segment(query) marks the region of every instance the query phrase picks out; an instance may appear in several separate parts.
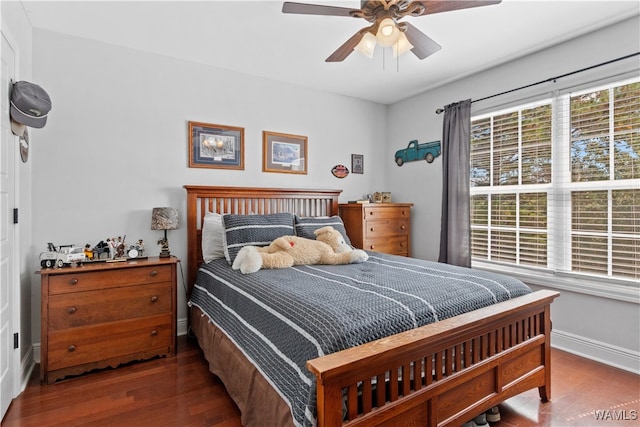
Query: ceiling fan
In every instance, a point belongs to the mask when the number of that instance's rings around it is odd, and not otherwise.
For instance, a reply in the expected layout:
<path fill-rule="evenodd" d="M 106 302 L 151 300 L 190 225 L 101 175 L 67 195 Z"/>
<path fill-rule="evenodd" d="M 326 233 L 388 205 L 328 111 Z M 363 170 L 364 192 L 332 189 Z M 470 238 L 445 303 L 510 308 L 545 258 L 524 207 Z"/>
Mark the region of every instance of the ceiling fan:
<path fill-rule="evenodd" d="M 358 31 L 327 58 L 325 62 L 341 62 L 354 50 L 358 50 L 367 56 L 372 57 L 376 45 L 393 47 L 394 56 L 398 56 L 410 50 L 421 60 L 441 49 L 440 45 L 410 23 L 399 21 L 406 16 L 411 16 L 415 17 L 444 12 L 501 3 L 501 0 L 436 0 L 412 1 L 406 0 L 362 0 L 360 9 L 342 7 L 291 2 L 284 2 L 282 13 L 317 15 L 339 16 L 361 18 L 372 24 Z"/>

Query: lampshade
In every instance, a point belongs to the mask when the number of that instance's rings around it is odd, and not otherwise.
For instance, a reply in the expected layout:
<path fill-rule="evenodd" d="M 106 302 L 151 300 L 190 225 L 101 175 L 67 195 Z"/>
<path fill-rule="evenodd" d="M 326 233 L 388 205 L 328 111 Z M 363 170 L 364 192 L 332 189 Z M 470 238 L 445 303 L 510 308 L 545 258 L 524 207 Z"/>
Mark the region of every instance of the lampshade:
<path fill-rule="evenodd" d="M 359 43 L 354 49 L 357 50 L 369 58 L 373 58 L 373 54 L 375 49 L 376 43 L 376 38 L 371 32 L 366 32 Z"/>
<path fill-rule="evenodd" d="M 176 208 L 168 207 L 157 207 L 153 209 L 152 213 L 151 230 L 171 230 L 178 229 L 179 224 L 178 217 L 178 212 Z"/>
<path fill-rule="evenodd" d="M 380 22 L 378 30 L 376 37 L 377 41 L 381 46 L 386 47 L 394 45 L 397 41 L 400 35 L 400 31 L 397 26 L 395 22 L 390 18 L 385 18 Z"/>
<path fill-rule="evenodd" d="M 409 51 L 414 47 L 409 41 L 406 36 L 404 32 L 400 32 L 397 42 L 393 46 L 393 54 L 395 58 Z"/>

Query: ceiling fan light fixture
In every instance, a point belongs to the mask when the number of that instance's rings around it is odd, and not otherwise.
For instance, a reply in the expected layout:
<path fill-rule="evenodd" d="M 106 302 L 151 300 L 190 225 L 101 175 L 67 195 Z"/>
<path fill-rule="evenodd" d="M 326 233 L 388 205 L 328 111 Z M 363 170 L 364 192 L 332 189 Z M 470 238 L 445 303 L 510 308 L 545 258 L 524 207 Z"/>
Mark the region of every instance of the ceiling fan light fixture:
<path fill-rule="evenodd" d="M 373 58 L 373 54 L 376 46 L 376 38 L 371 32 L 366 32 L 359 43 L 355 47 L 354 49 L 360 52 L 364 55 L 369 58 Z"/>
<path fill-rule="evenodd" d="M 420 30 L 409 23 L 401 21 L 407 16 L 416 17 L 501 3 L 503 0 L 427 0 L 423 1 L 411 0 L 361 0 L 359 9 L 329 5 L 310 4 L 287 1 L 283 3 L 282 12 L 296 14 L 351 17 L 365 19 L 371 26 L 363 28 L 354 34 L 335 50 L 325 61 L 330 62 L 340 62 L 347 58 L 354 50 L 358 50 L 371 58 L 375 47 L 366 33 L 370 32 L 376 39 L 376 43 L 384 47 L 394 47 L 394 54 L 398 56 L 410 50 L 420 61 L 439 50 L 441 46 Z M 401 36 L 405 31 L 407 35 Z"/>
<path fill-rule="evenodd" d="M 393 46 L 393 54 L 395 58 L 405 53 L 414 48 L 414 47 L 409 41 L 406 36 L 404 32 L 401 32 L 396 43 Z"/>
<path fill-rule="evenodd" d="M 385 18 L 380 22 L 376 37 L 377 41 L 381 46 L 386 47 L 394 45 L 397 41 L 401 33 L 396 24 L 394 20 L 390 18 Z"/>

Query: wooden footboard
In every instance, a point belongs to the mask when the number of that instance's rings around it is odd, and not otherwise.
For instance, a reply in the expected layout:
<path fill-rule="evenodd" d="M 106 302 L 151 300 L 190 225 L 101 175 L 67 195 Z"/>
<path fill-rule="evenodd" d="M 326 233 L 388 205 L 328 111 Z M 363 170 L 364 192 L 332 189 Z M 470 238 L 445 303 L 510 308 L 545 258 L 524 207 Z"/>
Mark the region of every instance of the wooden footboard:
<path fill-rule="evenodd" d="M 306 366 L 317 377 L 318 426 L 323 427 L 373 425 L 422 425 L 433 426 L 460 425 L 508 398 L 527 390 L 538 387 L 541 399 L 546 402 L 550 397 L 550 303 L 560 294 L 544 290 L 376 341 L 309 361 Z"/>

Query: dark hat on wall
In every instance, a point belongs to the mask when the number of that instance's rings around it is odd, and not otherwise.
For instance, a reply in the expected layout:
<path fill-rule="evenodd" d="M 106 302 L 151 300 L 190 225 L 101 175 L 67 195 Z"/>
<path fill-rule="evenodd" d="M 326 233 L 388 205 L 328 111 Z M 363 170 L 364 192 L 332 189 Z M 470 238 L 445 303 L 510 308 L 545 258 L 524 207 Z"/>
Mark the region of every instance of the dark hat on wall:
<path fill-rule="evenodd" d="M 15 83 L 12 88 L 10 113 L 11 119 L 18 123 L 35 128 L 41 128 L 45 126 L 48 114 L 51 109 L 51 101 L 49 96 L 46 91 L 36 84 L 24 81 L 20 81 Z"/>

